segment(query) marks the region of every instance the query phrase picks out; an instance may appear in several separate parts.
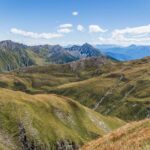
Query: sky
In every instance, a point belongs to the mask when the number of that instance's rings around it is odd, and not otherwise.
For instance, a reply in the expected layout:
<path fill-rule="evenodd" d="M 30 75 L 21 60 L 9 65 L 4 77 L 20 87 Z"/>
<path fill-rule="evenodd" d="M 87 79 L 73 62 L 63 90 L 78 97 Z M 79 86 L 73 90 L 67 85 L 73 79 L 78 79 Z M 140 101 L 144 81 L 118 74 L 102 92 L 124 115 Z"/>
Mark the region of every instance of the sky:
<path fill-rule="evenodd" d="M 5 40 L 12 40 L 16 42 L 23 43 L 28 45 L 49 44 L 58 44 L 62 45 L 79 44 L 87 43 L 94 44 L 107 44 L 128 45 L 132 44 L 143 45 L 150 45 L 150 0 L 0 0 L 0 41 Z"/>

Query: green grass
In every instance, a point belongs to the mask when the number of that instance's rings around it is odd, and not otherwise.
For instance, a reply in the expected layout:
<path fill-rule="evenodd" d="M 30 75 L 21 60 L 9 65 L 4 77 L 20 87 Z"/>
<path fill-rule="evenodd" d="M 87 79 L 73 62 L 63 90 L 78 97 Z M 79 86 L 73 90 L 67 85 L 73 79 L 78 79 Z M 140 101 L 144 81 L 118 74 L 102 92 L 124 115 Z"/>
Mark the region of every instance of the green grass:
<path fill-rule="evenodd" d="M 100 100 L 107 92 L 108 90 L 113 89 L 110 94 L 107 95 L 96 110 L 97 111 L 105 115 L 117 116 L 126 121 L 143 119 L 147 117 L 149 113 L 150 101 L 149 102 L 150 92 L 150 79 L 149 74 L 150 67 L 149 58 L 145 58 L 144 60 L 140 60 L 122 63 L 120 62 L 109 62 L 104 65 L 100 65 L 98 62 L 102 59 L 92 59 L 82 60 L 78 62 L 74 62 L 70 64 L 58 65 L 35 66 L 26 68 L 16 71 L 9 73 L 1 74 L 0 77 L 1 84 L 0 85 L 2 87 L 14 90 L 18 90 L 33 94 L 40 93 L 54 93 L 59 95 L 63 95 L 71 98 L 75 100 L 88 107 L 93 109 Z M 123 79 L 118 83 L 119 78 L 123 75 Z"/>
<path fill-rule="evenodd" d="M 32 95 L 26 94 L 22 92 L 18 92 L 4 89 L 0 89 L 0 131 L 6 131 L 10 137 L 14 137 L 11 144 L 16 145 L 20 148 L 19 136 L 18 138 L 19 130 L 19 123 L 22 123 L 26 131 L 27 136 L 30 142 L 35 140 L 39 145 L 43 145 L 55 146 L 57 141 L 62 140 L 68 139 L 80 145 L 92 139 L 97 137 L 103 135 L 108 132 L 104 127 L 99 125 L 99 122 L 103 122 L 104 126 L 105 124 L 109 130 L 109 131 L 113 130 L 119 127 L 125 123 L 119 119 L 114 117 L 115 118 L 109 117 L 105 117 L 87 108 L 76 102 L 71 99 L 65 97 L 52 94 L 44 94 Z M 0 139 L 0 143 L 4 143 Z"/>

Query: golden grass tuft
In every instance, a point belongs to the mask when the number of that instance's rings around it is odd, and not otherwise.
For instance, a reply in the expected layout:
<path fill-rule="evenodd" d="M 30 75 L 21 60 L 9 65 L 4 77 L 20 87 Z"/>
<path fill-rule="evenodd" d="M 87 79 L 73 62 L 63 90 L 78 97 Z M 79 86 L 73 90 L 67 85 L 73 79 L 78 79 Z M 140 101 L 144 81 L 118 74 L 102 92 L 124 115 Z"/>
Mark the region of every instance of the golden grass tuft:
<path fill-rule="evenodd" d="M 115 131 L 104 136 L 83 146 L 81 150 L 149 150 L 150 146 L 150 119 L 146 119 L 138 122 L 129 123 L 126 125 L 120 128 Z"/>

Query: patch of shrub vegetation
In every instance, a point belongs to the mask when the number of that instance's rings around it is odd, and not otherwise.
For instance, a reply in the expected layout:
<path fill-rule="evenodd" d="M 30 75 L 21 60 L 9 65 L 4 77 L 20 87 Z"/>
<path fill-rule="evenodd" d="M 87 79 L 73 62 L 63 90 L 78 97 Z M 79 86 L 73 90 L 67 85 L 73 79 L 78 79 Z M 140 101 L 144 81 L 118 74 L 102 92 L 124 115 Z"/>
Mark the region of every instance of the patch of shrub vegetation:
<path fill-rule="evenodd" d="M 7 88 L 8 86 L 8 84 L 6 82 L 0 81 L 0 87 L 3 88 Z"/>
<path fill-rule="evenodd" d="M 27 91 L 27 88 L 25 84 L 21 82 L 17 81 L 15 82 L 14 83 L 14 89 L 16 90 Z"/>

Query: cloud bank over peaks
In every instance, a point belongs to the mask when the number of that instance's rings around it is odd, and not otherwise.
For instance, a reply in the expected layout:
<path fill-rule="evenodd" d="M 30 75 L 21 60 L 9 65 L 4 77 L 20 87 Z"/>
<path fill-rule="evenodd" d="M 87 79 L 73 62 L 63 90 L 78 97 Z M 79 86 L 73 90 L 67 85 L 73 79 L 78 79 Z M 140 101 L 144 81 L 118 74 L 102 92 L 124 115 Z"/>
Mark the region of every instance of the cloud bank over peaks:
<path fill-rule="evenodd" d="M 116 29 L 112 31 L 111 35 L 112 36 L 108 38 L 106 37 L 99 37 L 99 42 L 105 44 L 111 44 L 128 45 L 132 44 L 145 45 L 150 45 L 150 23 L 149 25 L 134 27 L 129 27 L 121 29 Z"/>

